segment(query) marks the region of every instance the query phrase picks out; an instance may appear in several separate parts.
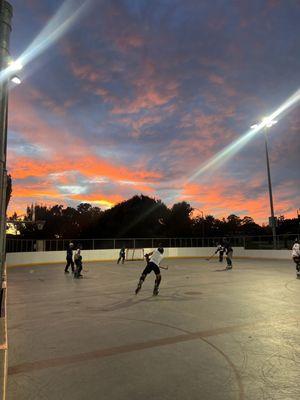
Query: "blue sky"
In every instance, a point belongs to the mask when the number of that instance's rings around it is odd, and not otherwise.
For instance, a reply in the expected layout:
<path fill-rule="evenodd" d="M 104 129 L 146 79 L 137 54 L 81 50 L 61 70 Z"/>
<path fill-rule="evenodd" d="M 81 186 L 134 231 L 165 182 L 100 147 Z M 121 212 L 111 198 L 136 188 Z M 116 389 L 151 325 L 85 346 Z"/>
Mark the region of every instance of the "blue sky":
<path fill-rule="evenodd" d="M 160 198 L 168 204 L 184 200 L 205 213 L 221 217 L 233 213 L 252 216 L 259 222 L 267 221 L 269 215 L 263 135 L 258 135 L 238 153 L 220 167 L 192 181 L 187 180 L 199 167 L 232 141 L 244 134 L 252 124 L 275 109 L 300 87 L 300 10 L 296 2 L 291 0 L 213 1 L 179 0 L 92 0 L 71 28 L 43 53 L 27 64 L 22 72 L 23 84 L 11 90 L 9 126 L 9 170 L 13 177 L 14 191 L 10 209 L 20 211 L 32 202 L 51 204 L 56 203 L 74 205 L 84 201 L 106 208 L 137 193 Z M 275 211 L 277 215 L 296 216 L 296 209 L 300 207 L 299 160 L 299 106 L 282 118 L 269 134 L 270 157 L 274 190 Z M 61 6 L 63 1 L 14 0 L 12 4 L 14 8 L 13 31 L 11 37 L 11 53 L 16 58 L 22 54 Z M 76 8 L 82 1 L 69 1 L 70 8 Z"/>

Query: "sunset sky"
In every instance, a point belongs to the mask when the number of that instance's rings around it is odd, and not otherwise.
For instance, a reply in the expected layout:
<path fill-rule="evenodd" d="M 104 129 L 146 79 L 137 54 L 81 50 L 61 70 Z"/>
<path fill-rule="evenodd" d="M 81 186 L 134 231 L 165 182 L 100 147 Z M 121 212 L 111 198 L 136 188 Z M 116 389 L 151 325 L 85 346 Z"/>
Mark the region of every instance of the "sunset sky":
<path fill-rule="evenodd" d="M 93 0 L 68 32 L 42 54 L 27 64 L 21 74 L 23 83 L 10 92 L 8 156 L 8 167 L 13 179 L 13 196 L 9 210 L 24 213 L 26 205 L 32 203 L 76 205 L 80 202 L 89 202 L 104 209 L 118 202 L 140 193 L 162 199 L 168 205 L 184 200 L 205 213 L 220 217 L 234 213 L 241 216 L 250 215 L 258 222 L 266 222 L 270 214 L 263 135 L 259 134 L 238 153 L 221 166 L 193 180 L 189 179 L 207 160 L 231 142 L 245 133 L 251 125 L 274 110 L 300 87 L 300 2 L 289 0 Z M 300 204 L 300 103 L 269 131 L 269 148 L 276 215 L 295 217 Z M 15 59 L 24 52 L 62 4 L 63 0 L 11 0 L 14 10 L 11 54 Z"/>

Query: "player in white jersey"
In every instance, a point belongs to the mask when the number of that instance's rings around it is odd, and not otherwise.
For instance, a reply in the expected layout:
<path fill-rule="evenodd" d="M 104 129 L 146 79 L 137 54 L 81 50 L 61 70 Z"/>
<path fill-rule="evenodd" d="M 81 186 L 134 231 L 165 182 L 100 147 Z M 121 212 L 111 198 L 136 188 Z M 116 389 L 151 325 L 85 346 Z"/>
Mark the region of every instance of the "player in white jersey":
<path fill-rule="evenodd" d="M 225 250 L 225 245 L 224 247 L 223 243 L 220 242 L 215 252 L 215 254 L 219 253 L 219 262 L 223 262 L 223 257 Z"/>
<path fill-rule="evenodd" d="M 297 277 L 300 278 L 300 245 L 298 239 L 296 239 L 292 248 L 292 256 L 294 263 L 295 261 L 297 273 Z"/>
<path fill-rule="evenodd" d="M 159 291 L 159 287 L 161 280 L 160 268 L 159 267 L 161 262 L 163 258 L 164 249 L 160 246 L 158 249 L 146 255 L 147 265 L 142 274 L 138 283 L 137 287 L 134 294 L 138 294 L 142 287 L 142 285 L 147 275 L 151 273 L 152 271 L 156 274 L 155 284 L 154 288 L 153 293 L 154 296 L 158 295 Z M 150 255 L 152 257 L 149 259 Z"/>

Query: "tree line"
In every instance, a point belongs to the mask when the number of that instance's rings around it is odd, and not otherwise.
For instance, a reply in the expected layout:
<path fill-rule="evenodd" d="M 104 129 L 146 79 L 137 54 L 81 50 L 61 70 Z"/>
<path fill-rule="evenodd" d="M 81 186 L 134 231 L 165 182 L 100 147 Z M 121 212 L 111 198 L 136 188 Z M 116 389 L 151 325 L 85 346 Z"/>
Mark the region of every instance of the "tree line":
<path fill-rule="evenodd" d="M 233 214 L 229 215 L 225 218 L 218 219 L 211 215 L 193 217 L 193 209 L 190 204 L 184 201 L 176 203 L 171 207 L 167 207 L 162 201 L 143 195 L 136 195 L 131 198 L 122 202 L 107 210 L 103 210 L 88 203 L 81 203 L 76 208 L 63 206 L 59 204 L 52 206 L 37 205 L 33 208 L 27 207 L 24 221 L 32 221 L 34 212 L 36 221 L 40 220 L 45 222 L 43 229 L 38 231 L 36 224 L 18 222 L 16 226 L 23 238 L 37 238 L 41 239 L 62 238 L 66 239 L 87 238 L 123 238 L 176 237 L 223 237 L 237 235 L 249 236 L 264 235 L 271 235 L 271 230 L 269 226 L 262 226 L 258 224 L 249 216 L 240 217 Z M 289 219 L 280 216 L 278 220 L 277 234 L 295 234 L 299 233 L 300 222 L 299 218 Z M 9 219 L 15 220 L 19 217 L 14 213 Z"/>

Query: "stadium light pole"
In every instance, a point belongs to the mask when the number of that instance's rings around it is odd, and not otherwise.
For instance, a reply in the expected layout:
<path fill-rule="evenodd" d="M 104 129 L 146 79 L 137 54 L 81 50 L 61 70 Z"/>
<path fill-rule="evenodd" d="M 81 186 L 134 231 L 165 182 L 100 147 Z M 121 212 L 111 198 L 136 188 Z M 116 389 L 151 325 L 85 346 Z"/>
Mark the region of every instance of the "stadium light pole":
<path fill-rule="evenodd" d="M 273 248 L 275 249 L 277 248 L 276 239 L 276 221 L 274 211 L 273 194 L 272 189 L 272 185 L 270 167 L 269 157 L 268 146 L 268 130 L 278 122 L 276 120 L 272 120 L 268 118 L 264 118 L 262 122 L 265 123 L 264 129 L 263 129 L 265 141 L 265 148 L 266 160 L 267 170 L 268 182 L 269 196 L 270 206 L 271 216 L 270 220 L 271 224 L 273 240 Z M 253 129 L 257 127 L 257 124 L 255 124 L 250 127 Z"/>
<path fill-rule="evenodd" d="M 6 233 L 6 202 L 7 180 L 6 160 L 7 148 L 7 132 L 8 110 L 8 86 L 10 78 L 7 74 L 3 73 L 9 65 L 10 58 L 9 51 L 9 42 L 11 30 L 11 22 L 13 14 L 13 8 L 6 0 L 0 0 L 0 72 L 1 76 L 0 83 L 0 257 L 1 293 L 2 295 L 3 282 L 5 279 L 5 267 L 6 251 L 5 247 Z"/>

